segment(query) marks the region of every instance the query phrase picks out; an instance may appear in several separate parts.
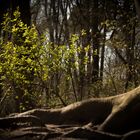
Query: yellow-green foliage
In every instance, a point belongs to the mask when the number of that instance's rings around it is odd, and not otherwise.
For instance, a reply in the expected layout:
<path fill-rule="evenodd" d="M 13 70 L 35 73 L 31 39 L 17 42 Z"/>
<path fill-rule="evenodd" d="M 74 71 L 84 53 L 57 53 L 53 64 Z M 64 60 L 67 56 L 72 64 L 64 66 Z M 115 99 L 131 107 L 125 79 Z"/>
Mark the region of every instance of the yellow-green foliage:
<path fill-rule="evenodd" d="M 79 59 L 78 55 L 81 51 L 82 46 L 78 46 L 77 43 L 79 39 L 79 35 L 72 35 L 70 42 L 70 46 L 64 45 L 57 45 L 50 42 L 46 34 L 41 36 L 40 37 L 34 25 L 29 27 L 21 21 L 20 17 L 20 13 L 18 10 L 13 13 L 12 19 L 7 12 L 4 17 L 4 21 L 2 24 L 3 35 L 0 40 L 0 66 L 1 84 L 4 90 L 6 90 L 12 94 L 16 100 L 25 98 L 26 101 L 24 103 L 20 102 L 21 106 L 20 105 L 21 110 L 26 109 L 25 104 L 26 103 L 30 104 L 31 99 L 32 100 L 41 106 L 42 102 L 42 97 L 41 99 L 44 83 L 47 88 L 47 84 L 56 73 L 60 73 L 66 76 L 70 77 L 70 69 L 74 69 L 79 71 Z M 22 90 L 22 95 L 17 93 L 14 95 L 15 92 L 17 92 L 16 89 Z M 88 45 L 85 49 L 86 53 L 90 47 Z M 84 31 L 82 31 L 81 36 L 85 35 Z M 85 55 L 85 63 L 88 61 Z"/>
<path fill-rule="evenodd" d="M 37 31 L 36 30 L 35 26 L 29 27 L 20 20 L 20 14 L 17 10 L 14 14 L 14 19 L 9 18 L 8 14 L 5 15 L 5 20 L 3 23 L 3 33 L 4 31 L 3 39 L 1 39 L 1 47 L 0 60 L 1 58 L 0 65 L 0 70 L 3 76 L 2 77 L 3 80 L 8 79 L 9 81 L 12 80 L 18 85 L 18 84 L 22 85 L 25 84 L 25 85 L 30 83 L 32 79 L 29 78 L 32 78 L 28 75 L 34 74 L 36 68 L 38 67 L 37 60 L 40 56 L 40 48 L 41 48 Z"/>

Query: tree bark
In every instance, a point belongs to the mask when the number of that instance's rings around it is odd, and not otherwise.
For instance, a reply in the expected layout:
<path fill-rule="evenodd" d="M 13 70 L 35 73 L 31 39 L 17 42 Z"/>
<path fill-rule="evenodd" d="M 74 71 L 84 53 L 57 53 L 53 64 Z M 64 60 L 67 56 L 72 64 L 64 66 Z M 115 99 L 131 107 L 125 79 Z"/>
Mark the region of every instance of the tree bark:
<path fill-rule="evenodd" d="M 140 124 L 139 120 L 140 116 L 140 86 L 126 93 L 114 96 L 103 98 L 96 98 L 74 103 L 62 108 L 45 110 L 46 109 L 38 109 L 30 110 L 26 112 L 9 116 L 10 117 L 0 118 L 0 138 L 5 139 L 11 139 L 15 138 L 16 140 L 20 140 L 20 138 L 29 138 L 29 136 L 37 140 L 41 140 L 43 136 L 43 138 L 47 139 L 51 138 L 60 139 L 70 138 L 79 139 L 79 138 L 99 140 L 103 139 L 114 140 L 124 140 L 140 138 Z M 38 136 L 41 139 L 37 139 Z"/>
<path fill-rule="evenodd" d="M 19 117 L 17 118 L 28 116 L 34 116 L 38 118 L 42 121 L 42 124 L 78 124 L 83 125 L 92 122 L 93 127 L 97 126 L 97 129 L 101 131 L 113 133 L 118 134 L 123 134 L 136 129 L 140 129 L 140 125 L 139 121 L 140 115 L 140 86 L 126 93 L 114 96 L 112 96 L 104 98 L 95 98 L 86 100 L 79 102 L 74 103 L 62 108 L 56 109 L 44 110 L 46 109 L 34 109 L 23 113 L 17 114 L 12 117 Z M 4 119 L 0 119 L 0 125 L 2 120 Z M 14 119 L 15 124 L 16 123 L 16 119 Z M 9 120 L 9 124 L 10 126 L 10 121 Z M 12 124 L 14 122 L 12 121 L 11 121 Z"/>

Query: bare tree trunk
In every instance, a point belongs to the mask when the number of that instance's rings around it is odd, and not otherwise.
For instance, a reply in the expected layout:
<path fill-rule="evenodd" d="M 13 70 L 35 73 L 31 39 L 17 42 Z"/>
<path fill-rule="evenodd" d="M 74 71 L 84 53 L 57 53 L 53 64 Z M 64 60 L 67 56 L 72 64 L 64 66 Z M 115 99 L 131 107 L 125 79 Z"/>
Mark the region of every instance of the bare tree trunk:
<path fill-rule="evenodd" d="M 96 82 L 98 80 L 99 74 L 99 32 L 98 28 L 99 22 L 99 18 L 97 12 L 98 14 L 98 7 L 99 5 L 98 0 L 97 0 L 93 2 L 92 3 L 92 35 L 93 39 L 92 37 L 93 52 L 93 61 L 92 68 L 93 66 L 92 73 L 92 83 Z"/>
<path fill-rule="evenodd" d="M 140 1 L 138 0 L 134 0 L 136 9 L 136 10 L 140 21 Z"/>

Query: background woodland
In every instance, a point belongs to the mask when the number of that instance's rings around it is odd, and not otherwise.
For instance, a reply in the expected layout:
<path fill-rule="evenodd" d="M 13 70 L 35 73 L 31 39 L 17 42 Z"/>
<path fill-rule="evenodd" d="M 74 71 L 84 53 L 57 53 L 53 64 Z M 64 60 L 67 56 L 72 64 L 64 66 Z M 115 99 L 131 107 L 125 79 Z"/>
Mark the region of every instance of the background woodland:
<path fill-rule="evenodd" d="M 0 115 L 3 116 L 15 112 L 22 112 L 34 108 L 53 108 L 67 105 L 74 102 L 93 97 L 100 97 L 119 94 L 138 86 L 140 83 L 140 37 L 140 27 L 136 13 L 134 2 L 133 0 L 87 0 L 21 0 L 0 0 L 0 28 L 0 110 Z"/>

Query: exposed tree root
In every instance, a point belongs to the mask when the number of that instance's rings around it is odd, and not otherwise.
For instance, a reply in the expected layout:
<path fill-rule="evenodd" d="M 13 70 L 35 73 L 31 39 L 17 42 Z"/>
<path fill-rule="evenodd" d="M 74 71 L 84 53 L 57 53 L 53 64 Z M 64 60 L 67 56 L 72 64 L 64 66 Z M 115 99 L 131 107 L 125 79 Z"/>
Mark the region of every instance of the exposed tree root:
<path fill-rule="evenodd" d="M 91 99 L 80 102 L 75 103 L 59 109 L 52 109 L 48 110 L 42 109 L 36 109 L 27 111 L 27 112 L 16 114 L 10 117 L 0 118 L 0 129 L 1 127 L 0 135 L 0 139 L 5 139 L 22 140 L 31 138 L 36 140 L 49 139 L 66 139 L 70 138 L 77 139 L 89 139 L 100 140 L 104 139 L 111 140 L 128 140 L 136 137 L 140 138 L 140 120 L 139 122 L 140 114 L 140 86 L 135 89 L 126 93 L 118 95 L 105 98 L 99 98 Z"/>

